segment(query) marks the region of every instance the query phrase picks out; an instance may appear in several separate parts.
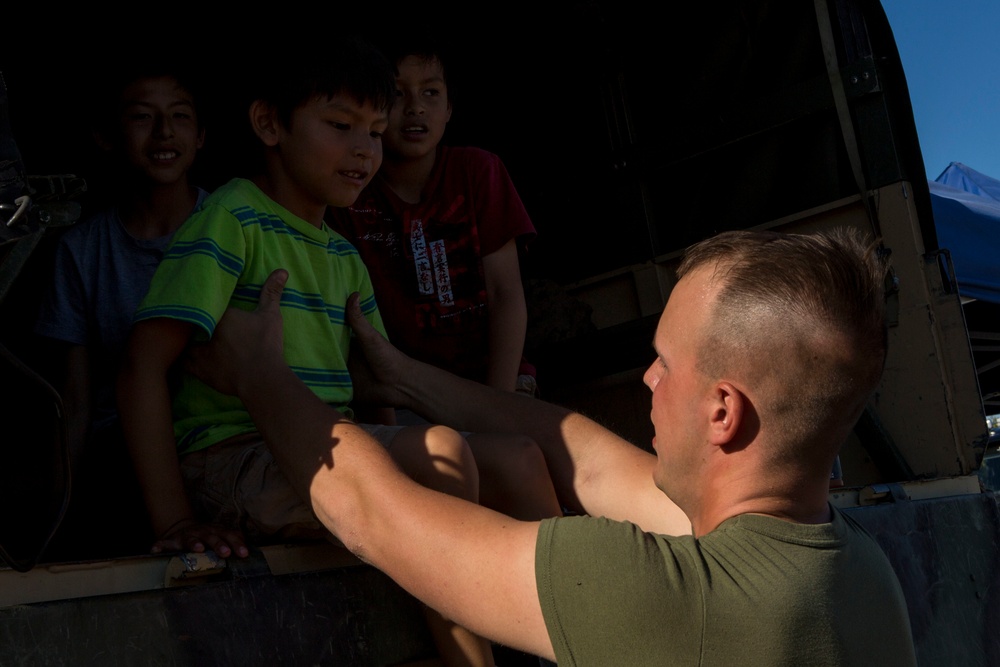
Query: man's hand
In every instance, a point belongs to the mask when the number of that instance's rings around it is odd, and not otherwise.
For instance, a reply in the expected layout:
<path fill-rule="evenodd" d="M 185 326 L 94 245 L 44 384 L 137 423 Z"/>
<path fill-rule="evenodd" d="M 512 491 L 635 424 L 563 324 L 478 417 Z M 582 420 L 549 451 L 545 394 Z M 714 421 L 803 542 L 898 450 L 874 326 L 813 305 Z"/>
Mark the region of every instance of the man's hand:
<path fill-rule="evenodd" d="M 359 294 L 355 292 L 349 298 L 346 305 L 346 319 L 354 334 L 351 345 L 348 366 L 352 380 L 356 400 L 373 405 L 390 406 L 405 406 L 405 395 L 400 389 L 400 378 L 405 377 L 406 366 L 413 361 L 396 348 L 377 331 L 364 316 L 359 306 Z"/>
<path fill-rule="evenodd" d="M 289 274 L 283 269 L 276 269 L 269 276 L 261 290 L 259 302 L 254 312 L 230 307 L 219 322 L 209 343 L 192 346 L 185 359 L 185 368 L 210 386 L 223 393 L 238 395 L 242 382 L 269 364 L 284 365 L 282 317 L 280 311 L 281 295 Z"/>

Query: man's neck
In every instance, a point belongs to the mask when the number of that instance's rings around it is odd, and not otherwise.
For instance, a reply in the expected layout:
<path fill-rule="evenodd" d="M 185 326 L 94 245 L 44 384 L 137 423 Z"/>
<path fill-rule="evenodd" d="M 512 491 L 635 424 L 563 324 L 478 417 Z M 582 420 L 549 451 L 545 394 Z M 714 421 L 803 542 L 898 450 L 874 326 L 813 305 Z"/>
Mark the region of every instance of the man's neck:
<path fill-rule="evenodd" d="M 701 507 L 691 513 L 693 534 L 697 537 L 707 534 L 729 519 L 744 514 L 754 514 L 772 517 L 796 523 L 811 524 L 827 523 L 831 520 L 828 480 L 805 479 L 797 483 L 787 480 L 773 479 L 757 484 L 734 482 L 716 485 L 716 493 L 709 492 L 704 495 Z"/>

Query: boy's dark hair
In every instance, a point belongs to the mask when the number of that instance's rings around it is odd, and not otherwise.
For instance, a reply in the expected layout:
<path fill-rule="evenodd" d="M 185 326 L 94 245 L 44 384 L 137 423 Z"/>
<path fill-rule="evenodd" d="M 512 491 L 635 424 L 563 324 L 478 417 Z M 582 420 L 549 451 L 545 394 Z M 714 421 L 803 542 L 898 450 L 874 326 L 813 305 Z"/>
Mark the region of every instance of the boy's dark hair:
<path fill-rule="evenodd" d="M 428 28 L 422 29 L 414 29 L 412 25 L 405 28 L 387 30 L 380 36 L 379 43 L 380 47 L 394 67 L 398 67 L 403 58 L 410 56 L 415 56 L 426 61 L 437 60 L 440 65 L 448 90 L 449 101 L 454 102 L 456 86 L 453 85 L 453 73 L 450 67 L 451 59 L 447 43 Z"/>
<path fill-rule="evenodd" d="M 100 75 L 97 82 L 96 101 L 91 107 L 90 128 L 106 139 L 111 140 L 116 138 L 123 105 L 122 95 L 128 86 L 139 80 L 163 77 L 172 77 L 191 96 L 198 114 L 199 125 L 204 127 L 205 123 L 202 100 L 203 96 L 202 83 L 194 68 L 177 62 L 177 57 L 167 59 L 123 59 L 100 68 Z"/>
<path fill-rule="evenodd" d="M 389 110 L 395 98 L 395 70 L 384 54 L 365 38 L 354 35 L 339 36 L 327 34 L 322 40 L 304 40 L 308 43 L 289 44 L 284 48 L 268 48 L 264 64 L 251 81 L 250 100 L 263 100 L 274 107 L 282 123 L 288 127 L 294 110 L 313 97 L 331 97 L 342 94 L 351 95 L 359 104 L 370 104 L 376 108 Z"/>

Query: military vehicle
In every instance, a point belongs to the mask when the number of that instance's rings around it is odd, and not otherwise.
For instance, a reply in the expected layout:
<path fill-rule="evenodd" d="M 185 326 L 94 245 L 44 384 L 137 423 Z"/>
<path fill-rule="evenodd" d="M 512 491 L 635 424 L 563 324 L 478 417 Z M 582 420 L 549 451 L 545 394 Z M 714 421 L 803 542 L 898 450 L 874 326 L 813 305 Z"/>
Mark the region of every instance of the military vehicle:
<path fill-rule="evenodd" d="M 746 228 L 801 232 L 846 224 L 880 239 L 892 258 L 889 286 L 889 355 L 883 381 L 840 455 L 844 486 L 831 488 L 830 500 L 867 526 L 887 553 L 905 590 L 920 665 L 1000 665 L 1000 609 L 997 605 L 1000 526 L 993 459 L 998 442 L 987 421 L 996 408 L 995 349 L 969 342 L 973 311 L 978 336 L 996 341 L 996 306 L 964 299 L 948 249 L 939 245 L 902 63 L 886 16 L 876 0 L 722 0 L 654 6 L 634 0 L 591 0 L 426 9 L 431 22 L 449 26 L 457 98 L 447 141 L 480 145 L 502 156 L 540 233 L 523 260 L 530 321 L 527 354 L 537 368 L 541 397 L 588 413 L 643 447 L 650 447 L 649 397 L 640 377 L 652 358 L 652 332 L 674 282 L 675 263 L 686 245 L 722 230 Z M 45 380 L 30 335 L 31 312 L 54 238 L 79 216 L 88 181 L 83 138 L 71 138 L 66 119 L 85 101 L 92 70 L 83 66 L 54 68 L 23 58 L 0 63 L 8 84 L 10 122 L 25 168 L 29 207 L 4 232 L 0 269 L 3 443 L 0 596 L 0 663 L 28 665 L 415 664 L 435 658 L 415 602 L 391 580 L 337 547 L 307 542 L 256 548 L 248 559 L 219 559 L 213 554 L 148 554 L 138 551 L 96 558 L 83 535 L 76 555 L 56 558 L 47 550 L 73 488 L 65 467 L 59 393 Z M 227 174 L 237 137 L 220 119 L 238 56 L 189 53 L 216 74 L 219 109 L 208 142 L 206 184 Z M 84 39 L 51 44 L 72 61 Z M 7 218 L 22 207 L 4 200 Z"/>

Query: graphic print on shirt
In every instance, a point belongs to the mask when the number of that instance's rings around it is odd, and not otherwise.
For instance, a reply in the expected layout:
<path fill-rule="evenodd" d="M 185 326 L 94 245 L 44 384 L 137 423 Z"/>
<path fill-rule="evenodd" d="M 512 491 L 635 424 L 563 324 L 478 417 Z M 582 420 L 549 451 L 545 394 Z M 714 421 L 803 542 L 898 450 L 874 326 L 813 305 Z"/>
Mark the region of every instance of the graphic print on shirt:
<path fill-rule="evenodd" d="M 416 275 L 418 292 L 422 295 L 433 295 L 433 288 L 432 273 L 427 251 L 422 219 L 418 218 L 414 220 L 405 220 L 410 231 L 410 242 Z M 410 217 L 407 212 L 406 218 Z"/>
<path fill-rule="evenodd" d="M 451 306 L 455 304 L 451 286 L 451 281 L 445 245 L 443 240 L 438 240 L 431 243 L 431 256 L 434 269 L 435 282 L 438 290 L 438 300 L 442 305 Z"/>
<path fill-rule="evenodd" d="M 375 191 L 369 193 L 339 215 L 338 226 L 345 230 L 368 265 L 378 304 L 389 337 L 396 346 L 418 359 L 479 379 L 485 371 L 482 367 L 488 354 L 487 345 L 488 311 L 476 216 L 469 198 L 460 193 L 413 205 L 396 202 L 390 194 Z"/>
<path fill-rule="evenodd" d="M 445 243 L 440 239 L 432 241 L 428 246 L 422 218 L 407 219 L 410 236 L 410 242 L 416 275 L 418 292 L 422 295 L 427 296 L 433 295 L 437 288 L 437 298 L 439 303 L 446 306 L 451 306 L 455 305 Z M 407 212 L 406 217 L 410 218 Z"/>
<path fill-rule="evenodd" d="M 499 249 L 512 239 L 526 243 L 536 233 L 504 166 L 496 155 L 474 147 L 442 146 L 419 202 L 404 202 L 378 174 L 352 206 L 331 211 L 336 226 L 355 245 L 368 266 L 380 312 L 390 339 L 397 347 L 413 357 L 470 378 L 485 382 L 488 353 L 489 315 L 483 256 Z"/>

